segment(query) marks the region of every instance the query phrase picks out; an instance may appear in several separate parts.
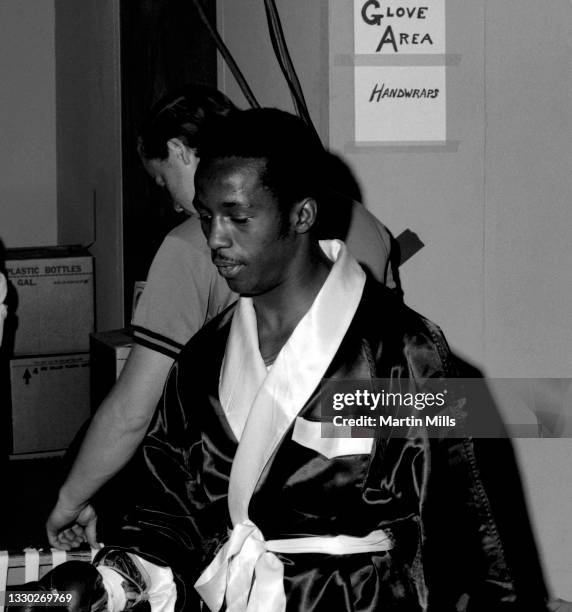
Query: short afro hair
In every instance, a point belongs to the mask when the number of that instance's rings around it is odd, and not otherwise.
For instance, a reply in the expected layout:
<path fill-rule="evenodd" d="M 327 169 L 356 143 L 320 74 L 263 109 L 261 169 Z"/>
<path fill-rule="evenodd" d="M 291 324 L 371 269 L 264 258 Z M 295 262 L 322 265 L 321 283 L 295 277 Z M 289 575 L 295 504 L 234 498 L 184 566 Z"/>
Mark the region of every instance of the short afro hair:
<path fill-rule="evenodd" d="M 262 184 L 276 197 L 281 210 L 287 211 L 296 203 L 307 197 L 311 197 L 319 202 L 322 196 L 324 184 L 325 151 L 315 133 L 298 117 L 284 111 L 272 108 L 262 108 L 235 112 L 222 119 L 216 119 L 209 124 L 201 134 L 198 152 L 202 164 L 216 159 L 233 157 L 263 161 L 263 168 L 261 175 Z"/>

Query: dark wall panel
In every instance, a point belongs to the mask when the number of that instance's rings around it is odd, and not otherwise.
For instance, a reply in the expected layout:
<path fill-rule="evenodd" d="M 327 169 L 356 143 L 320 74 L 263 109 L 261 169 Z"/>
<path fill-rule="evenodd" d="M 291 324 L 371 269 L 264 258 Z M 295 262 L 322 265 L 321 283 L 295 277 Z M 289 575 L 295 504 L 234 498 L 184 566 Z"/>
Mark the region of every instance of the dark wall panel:
<path fill-rule="evenodd" d="M 136 149 L 137 132 L 145 113 L 155 101 L 168 91 L 189 82 L 198 82 L 216 86 L 216 49 L 198 16 L 191 0 L 121 0 L 121 64 L 122 98 L 123 184 L 125 306 L 126 322 L 129 321 L 134 281 L 145 279 L 151 261 L 165 234 L 184 218 L 174 213 L 167 197 L 151 184 L 141 164 Z M 203 3 L 214 23 L 215 17 L 215 1 Z"/>

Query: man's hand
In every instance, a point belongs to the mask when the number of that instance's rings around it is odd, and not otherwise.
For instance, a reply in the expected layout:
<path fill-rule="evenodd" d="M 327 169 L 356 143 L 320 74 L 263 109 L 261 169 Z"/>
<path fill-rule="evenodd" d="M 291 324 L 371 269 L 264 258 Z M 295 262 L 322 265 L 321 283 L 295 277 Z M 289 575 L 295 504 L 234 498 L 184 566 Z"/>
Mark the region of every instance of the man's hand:
<path fill-rule="evenodd" d="M 83 542 L 87 541 L 92 548 L 100 548 L 98 543 L 96 534 L 97 516 L 93 506 L 88 504 L 82 510 L 67 510 L 58 502 L 48 518 L 46 525 L 47 534 L 49 542 L 52 547 L 66 551 L 80 546 Z"/>

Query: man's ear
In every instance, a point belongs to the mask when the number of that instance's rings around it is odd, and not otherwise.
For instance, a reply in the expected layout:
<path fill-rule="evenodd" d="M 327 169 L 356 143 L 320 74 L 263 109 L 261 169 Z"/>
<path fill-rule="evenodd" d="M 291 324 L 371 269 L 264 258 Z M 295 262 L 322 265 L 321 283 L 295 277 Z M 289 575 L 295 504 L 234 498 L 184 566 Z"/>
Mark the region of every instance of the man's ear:
<path fill-rule="evenodd" d="M 177 158 L 182 160 L 187 166 L 191 162 L 190 149 L 186 145 L 181 139 L 175 137 L 168 140 L 167 143 L 167 147 L 169 151 L 169 155 L 173 155 Z"/>
<path fill-rule="evenodd" d="M 291 225 L 297 233 L 307 233 L 316 222 L 318 211 L 318 206 L 316 200 L 312 198 L 304 198 L 293 206 L 291 213 Z"/>

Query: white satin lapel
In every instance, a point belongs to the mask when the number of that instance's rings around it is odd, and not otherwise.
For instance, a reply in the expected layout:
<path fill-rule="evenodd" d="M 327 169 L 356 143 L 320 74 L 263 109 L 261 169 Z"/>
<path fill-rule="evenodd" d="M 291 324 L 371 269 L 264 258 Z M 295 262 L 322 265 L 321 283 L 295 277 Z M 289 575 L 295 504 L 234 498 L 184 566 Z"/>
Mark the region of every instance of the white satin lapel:
<path fill-rule="evenodd" d="M 219 380 L 219 397 L 228 422 L 237 440 L 240 441 L 247 418 L 255 398 L 267 374 L 267 371 L 259 350 L 256 316 L 251 298 L 241 297 L 238 302 L 232 320 Z"/>
<path fill-rule="evenodd" d="M 328 257 L 336 261 L 312 306 L 299 323 L 279 354 L 271 370 L 265 378 L 250 409 L 233 463 L 229 486 L 229 506 L 231 519 L 234 525 L 248 519 L 248 505 L 257 482 L 268 460 L 281 439 L 320 382 L 339 347 L 358 307 L 365 283 L 365 273 L 340 241 L 322 241 L 320 245 Z M 240 376 L 234 374 L 236 393 L 241 392 L 246 383 L 246 368 L 242 366 Z M 233 395 L 232 402 L 237 403 Z"/>

